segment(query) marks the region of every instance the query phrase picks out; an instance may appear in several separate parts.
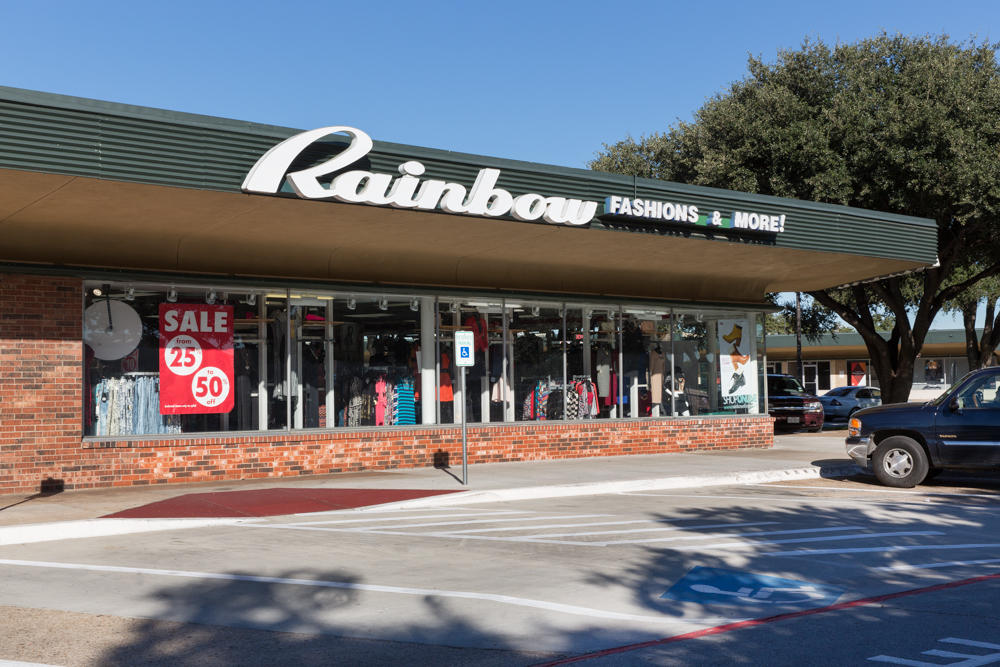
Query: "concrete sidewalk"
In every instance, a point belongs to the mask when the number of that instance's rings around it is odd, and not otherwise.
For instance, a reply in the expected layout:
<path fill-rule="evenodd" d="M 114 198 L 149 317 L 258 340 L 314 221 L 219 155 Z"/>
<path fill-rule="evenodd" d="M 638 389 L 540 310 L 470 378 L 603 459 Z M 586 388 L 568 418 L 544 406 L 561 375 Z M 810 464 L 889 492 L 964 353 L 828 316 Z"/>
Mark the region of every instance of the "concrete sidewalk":
<path fill-rule="evenodd" d="M 842 430 L 825 433 L 775 436 L 775 448 L 640 456 L 606 457 L 518 463 L 481 464 L 468 466 L 469 486 L 461 486 L 461 461 L 449 469 L 427 468 L 200 484 L 176 484 L 127 488 L 69 491 L 47 496 L 25 494 L 0 496 L 0 544 L 11 542 L 3 539 L 4 526 L 10 527 L 96 519 L 109 514 L 184 495 L 278 488 L 343 489 L 390 489 L 465 490 L 461 492 L 395 503 L 409 507 L 475 503 L 656 489 L 697 487 L 748 482 L 760 482 L 848 475 L 858 470 L 845 455 Z"/>

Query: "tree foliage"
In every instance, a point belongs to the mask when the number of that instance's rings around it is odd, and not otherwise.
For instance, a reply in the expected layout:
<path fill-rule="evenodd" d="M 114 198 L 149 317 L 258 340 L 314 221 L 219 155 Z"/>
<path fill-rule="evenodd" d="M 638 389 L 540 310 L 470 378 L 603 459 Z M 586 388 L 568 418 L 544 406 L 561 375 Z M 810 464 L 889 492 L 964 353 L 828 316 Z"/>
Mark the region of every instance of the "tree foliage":
<path fill-rule="evenodd" d="M 807 341 L 818 342 L 823 334 L 830 333 L 837 333 L 839 318 L 830 310 L 817 304 L 813 298 L 807 295 L 802 295 L 801 302 L 800 332 Z M 766 298 L 781 310 L 769 314 L 764 321 L 766 334 L 796 334 L 796 305 L 794 294 L 787 295 L 771 294 Z"/>
<path fill-rule="evenodd" d="M 961 314 L 965 335 L 967 360 L 971 369 L 980 368 L 996 364 L 996 351 L 1000 343 L 1000 276 L 990 276 L 969 287 L 954 299 L 946 303 L 943 310 Z M 977 266 L 957 270 L 952 281 L 962 282 L 977 270 Z M 985 320 L 981 333 L 975 326 L 978 307 L 981 302 L 984 306 Z"/>
<path fill-rule="evenodd" d="M 1000 274 L 997 216 L 1000 202 L 1000 79 L 994 43 L 955 43 L 947 37 L 916 37 L 883 34 L 855 43 L 829 46 L 820 41 L 807 41 L 797 50 L 780 51 L 773 64 L 751 56 L 746 77 L 699 108 L 692 123 L 680 122 L 663 133 L 606 145 L 590 166 L 595 169 L 931 218 L 938 222 L 938 264 L 917 275 L 887 278 L 851 287 L 812 292 L 810 296 L 852 325 L 863 337 L 886 400 L 895 403 L 909 397 L 914 364 L 934 316 L 950 301 L 984 278 Z M 879 314 L 890 316 L 893 327 L 887 336 L 879 332 Z"/>

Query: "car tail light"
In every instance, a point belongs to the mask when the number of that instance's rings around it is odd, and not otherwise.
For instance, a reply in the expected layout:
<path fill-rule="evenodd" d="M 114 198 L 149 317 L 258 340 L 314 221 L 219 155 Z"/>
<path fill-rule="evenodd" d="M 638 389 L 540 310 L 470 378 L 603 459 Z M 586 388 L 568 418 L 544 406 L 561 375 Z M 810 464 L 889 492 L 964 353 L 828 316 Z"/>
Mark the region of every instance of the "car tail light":
<path fill-rule="evenodd" d="M 848 433 L 849 437 L 856 437 L 860 435 L 861 429 L 861 420 L 855 417 L 849 420 L 848 429 Z"/>

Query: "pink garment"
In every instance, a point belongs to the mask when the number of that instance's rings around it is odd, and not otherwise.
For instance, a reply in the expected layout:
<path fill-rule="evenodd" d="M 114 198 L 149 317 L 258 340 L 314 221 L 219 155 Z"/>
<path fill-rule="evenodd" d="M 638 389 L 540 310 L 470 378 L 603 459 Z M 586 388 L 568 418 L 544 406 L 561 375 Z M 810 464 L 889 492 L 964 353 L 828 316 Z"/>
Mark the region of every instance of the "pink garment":
<path fill-rule="evenodd" d="M 375 421 L 375 426 L 383 426 L 385 421 L 385 415 L 387 404 L 387 398 L 386 394 L 387 386 L 384 378 L 380 378 L 376 383 L 376 392 Z"/>

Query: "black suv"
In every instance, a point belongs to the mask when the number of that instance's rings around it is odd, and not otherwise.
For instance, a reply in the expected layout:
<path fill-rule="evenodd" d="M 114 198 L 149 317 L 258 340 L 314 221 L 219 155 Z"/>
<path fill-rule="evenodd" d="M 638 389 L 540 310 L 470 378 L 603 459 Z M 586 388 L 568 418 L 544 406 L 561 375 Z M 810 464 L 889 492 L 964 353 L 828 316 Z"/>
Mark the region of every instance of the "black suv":
<path fill-rule="evenodd" d="M 856 463 L 866 467 L 870 465 L 879 481 L 888 486 L 910 488 L 946 468 L 1000 468 L 1000 368 L 992 367 L 969 373 L 934 401 L 922 404 L 889 404 L 858 411 L 849 421 L 849 435 L 846 441 L 847 452 Z"/>

